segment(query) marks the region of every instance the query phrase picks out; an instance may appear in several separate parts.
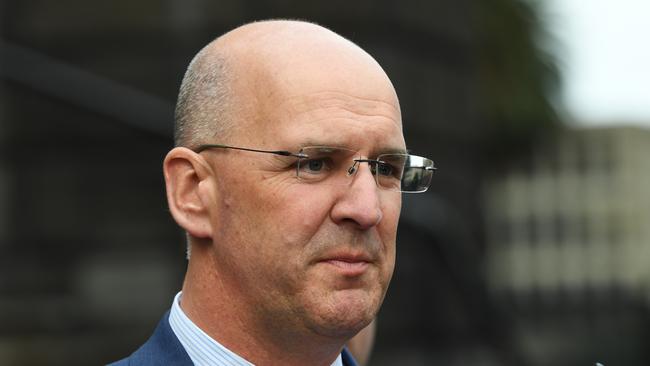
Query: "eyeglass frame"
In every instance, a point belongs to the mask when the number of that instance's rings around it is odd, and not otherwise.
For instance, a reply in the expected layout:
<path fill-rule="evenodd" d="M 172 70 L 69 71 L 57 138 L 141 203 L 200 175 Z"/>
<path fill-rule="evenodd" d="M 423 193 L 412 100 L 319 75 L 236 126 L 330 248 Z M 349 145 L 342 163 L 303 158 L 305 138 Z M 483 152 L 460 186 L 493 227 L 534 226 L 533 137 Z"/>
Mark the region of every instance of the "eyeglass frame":
<path fill-rule="evenodd" d="M 203 144 L 191 150 L 197 153 L 200 153 L 208 149 L 215 148 L 219 148 L 230 149 L 253 152 L 273 154 L 275 155 L 293 157 L 300 159 L 306 159 L 310 157 L 308 155 L 300 152 L 296 153 L 285 150 L 266 150 L 232 146 L 220 144 Z M 383 163 L 382 161 L 375 159 L 363 159 L 360 158 L 351 160 L 355 163 L 348 169 L 348 175 L 352 175 L 356 173 L 358 164 L 365 162 L 369 164 L 376 164 Z M 430 187 L 428 186 L 423 191 L 404 191 L 400 190 L 395 192 L 408 193 L 423 193 Z M 411 167 L 414 168 L 418 168 L 430 171 L 437 170 L 435 166 L 429 167 Z M 378 181 L 376 181 L 377 187 L 386 188 L 380 185 Z M 412 154 L 403 154 L 407 156 Z M 376 172 L 372 174 L 375 176 Z M 296 177 L 299 177 L 298 173 Z M 429 160 L 428 158 L 424 158 Z"/>

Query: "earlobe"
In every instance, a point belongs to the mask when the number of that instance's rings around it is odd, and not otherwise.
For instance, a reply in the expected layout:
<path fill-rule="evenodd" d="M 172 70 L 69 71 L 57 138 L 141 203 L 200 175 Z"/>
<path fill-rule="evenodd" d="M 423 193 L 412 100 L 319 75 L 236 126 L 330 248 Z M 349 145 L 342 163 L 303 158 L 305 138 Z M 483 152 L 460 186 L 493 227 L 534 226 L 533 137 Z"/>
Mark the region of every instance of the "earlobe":
<path fill-rule="evenodd" d="M 210 213 L 208 205 L 210 200 L 205 197 L 206 191 L 201 189 L 201 183 L 211 177 L 209 165 L 200 155 L 186 148 L 178 147 L 171 150 L 165 158 L 163 167 L 166 186 L 166 193 L 170 211 L 175 221 L 192 236 L 198 238 L 208 238 L 213 236 L 210 222 Z"/>

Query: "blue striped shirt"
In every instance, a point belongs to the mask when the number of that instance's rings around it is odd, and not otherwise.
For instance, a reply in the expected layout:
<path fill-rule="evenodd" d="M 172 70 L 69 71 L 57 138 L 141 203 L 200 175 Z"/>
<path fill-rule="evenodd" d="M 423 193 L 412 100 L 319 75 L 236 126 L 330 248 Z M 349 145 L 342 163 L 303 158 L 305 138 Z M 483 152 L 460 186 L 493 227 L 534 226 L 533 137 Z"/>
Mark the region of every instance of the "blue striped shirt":
<path fill-rule="evenodd" d="M 174 299 L 170 313 L 169 320 L 170 326 L 191 359 L 196 366 L 254 366 L 254 365 L 230 350 L 212 338 L 189 319 L 180 307 L 181 292 L 179 292 Z M 331 366 L 342 366 L 342 359 L 340 354 Z"/>

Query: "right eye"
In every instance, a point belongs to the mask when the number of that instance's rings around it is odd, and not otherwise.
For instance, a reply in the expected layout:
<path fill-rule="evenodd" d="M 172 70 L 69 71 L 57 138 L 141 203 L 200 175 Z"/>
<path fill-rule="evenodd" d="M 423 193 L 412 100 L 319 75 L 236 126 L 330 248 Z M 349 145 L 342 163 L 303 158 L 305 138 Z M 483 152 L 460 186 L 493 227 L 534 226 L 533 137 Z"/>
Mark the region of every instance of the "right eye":
<path fill-rule="evenodd" d="M 306 165 L 306 167 L 309 171 L 316 172 L 317 172 L 322 170 L 324 166 L 324 162 L 321 158 L 320 160 L 309 160 Z"/>
<path fill-rule="evenodd" d="M 331 163 L 330 159 L 326 158 L 314 158 L 300 162 L 300 172 L 307 174 L 316 174 L 323 173 L 331 168 L 332 163 Z"/>

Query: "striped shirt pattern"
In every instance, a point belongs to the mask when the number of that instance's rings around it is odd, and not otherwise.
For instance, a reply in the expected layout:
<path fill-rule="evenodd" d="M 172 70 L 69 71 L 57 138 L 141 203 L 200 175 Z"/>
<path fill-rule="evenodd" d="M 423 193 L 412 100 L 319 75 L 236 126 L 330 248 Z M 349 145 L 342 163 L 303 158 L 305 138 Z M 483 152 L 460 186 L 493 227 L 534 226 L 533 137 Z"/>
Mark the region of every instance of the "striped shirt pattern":
<path fill-rule="evenodd" d="M 196 366 L 255 366 L 219 343 L 208 335 L 189 319 L 180 307 L 181 292 L 179 292 L 174 299 L 170 313 L 169 320 L 170 326 L 191 359 Z M 340 354 L 331 366 L 343 366 Z"/>

